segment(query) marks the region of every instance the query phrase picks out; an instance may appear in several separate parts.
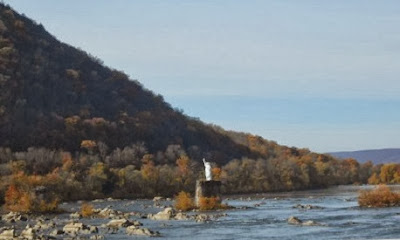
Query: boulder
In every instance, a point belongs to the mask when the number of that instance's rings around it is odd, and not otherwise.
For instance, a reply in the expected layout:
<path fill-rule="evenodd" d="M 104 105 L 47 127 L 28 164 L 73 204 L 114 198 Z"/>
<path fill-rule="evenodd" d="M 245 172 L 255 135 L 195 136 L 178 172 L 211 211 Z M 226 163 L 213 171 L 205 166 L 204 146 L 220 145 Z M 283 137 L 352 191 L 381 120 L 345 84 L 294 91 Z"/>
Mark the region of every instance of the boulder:
<path fill-rule="evenodd" d="M 116 219 L 109 221 L 106 225 L 107 227 L 112 228 L 116 228 L 127 227 L 132 225 L 139 224 L 141 225 L 141 223 L 137 221 L 133 222 L 132 222 L 127 219 Z"/>
<path fill-rule="evenodd" d="M 82 218 L 82 215 L 78 212 L 74 212 L 76 213 L 72 213 L 68 216 L 72 219 L 78 219 Z"/>
<path fill-rule="evenodd" d="M 292 207 L 295 208 L 302 209 L 306 210 L 317 209 L 323 209 L 323 207 L 311 205 L 309 204 L 306 205 L 298 204 Z"/>
<path fill-rule="evenodd" d="M 306 226 L 321 226 L 323 225 L 319 223 L 311 220 L 305 222 L 301 225 Z"/>
<path fill-rule="evenodd" d="M 52 236 L 63 235 L 65 232 L 62 230 L 58 229 L 54 229 L 50 234 Z"/>
<path fill-rule="evenodd" d="M 132 222 L 133 224 L 133 226 L 140 226 L 144 225 L 140 222 L 136 220 Z"/>
<path fill-rule="evenodd" d="M 156 231 L 153 231 L 147 228 L 140 228 L 136 226 L 130 226 L 126 229 L 126 233 L 129 235 L 149 236 L 160 236 L 160 233 Z"/>
<path fill-rule="evenodd" d="M 210 216 L 206 214 L 199 214 L 195 216 L 196 223 L 197 222 L 203 222 L 210 221 Z"/>
<path fill-rule="evenodd" d="M 189 220 L 190 218 L 188 215 L 180 212 L 176 214 L 174 218 L 177 220 Z"/>
<path fill-rule="evenodd" d="M 157 212 L 159 213 L 152 215 L 154 214 L 149 214 L 148 217 L 149 219 L 156 220 L 171 220 L 172 216 L 173 218 L 174 213 L 173 209 L 171 207 L 167 207 L 169 208 L 165 208 L 163 211 Z"/>
<path fill-rule="evenodd" d="M 85 230 L 90 230 L 88 226 L 87 226 L 82 223 L 75 223 L 73 222 L 68 224 L 63 227 L 63 231 L 68 234 L 72 234 L 75 235 L 81 233 L 83 230 L 86 234 L 87 231 Z"/>
<path fill-rule="evenodd" d="M 153 198 L 153 201 L 160 201 L 164 200 L 164 198 L 160 196 L 157 196 Z"/>
<path fill-rule="evenodd" d="M 156 213 L 158 214 L 150 214 L 146 217 L 149 219 L 154 220 L 160 220 L 162 221 L 167 220 L 171 220 L 174 214 L 174 210 L 172 208 L 168 207 L 169 208 L 165 208 L 163 211 Z"/>
<path fill-rule="evenodd" d="M 301 225 L 302 223 L 302 221 L 296 217 L 292 216 L 288 218 L 288 223 L 290 224 L 297 225 Z"/>
<path fill-rule="evenodd" d="M 52 228 L 54 228 L 56 225 L 54 221 L 50 221 L 47 223 L 42 220 L 39 220 L 35 225 L 34 227 L 33 225 L 33 229 L 37 231 L 42 230 L 46 230 Z"/>
<path fill-rule="evenodd" d="M 98 228 L 95 226 L 87 226 L 87 227 L 82 229 L 82 230 L 79 231 L 80 234 L 84 234 L 86 235 L 91 234 L 98 233 Z"/>
<path fill-rule="evenodd" d="M 110 218 L 110 219 L 119 217 L 124 215 L 124 213 L 115 210 L 110 208 L 111 207 L 107 207 L 103 209 L 96 209 L 95 212 L 101 217 Z"/>
<path fill-rule="evenodd" d="M 327 226 L 325 225 L 312 220 L 309 220 L 304 222 L 296 217 L 292 216 L 290 218 L 289 216 L 288 222 L 289 224 L 305 226 Z"/>
<path fill-rule="evenodd" d="M 89 226 L 89 232 L 92 233 L 98 233 L 98 228 L 95 226 Z"/>
<path fill-rule="evenodd" d="M 0 234 L 0 239 L 3 240 L 7 240 L 12 239 L 16 237 L 15 230 L 16 229 L 7 229 L 3 230 Z"/>
<path fill-rule="evenodd" d="M 15 212 L 9 212 L 9 213 L 2 215 L 2 220 L 4 221 L 8 221 L 8 223 L 11 219 L 15 219 L 18 214 L 19 216 L 19 213 Z"/>
<path fill-rule="evenodd" d="M 28 225 L 27 226 L 22 232 L 21 231 L 20 238 L 22 238 L 27 240 L 31 240 L 36 239 L 36 231 Z"/>
<path fill-rule="evenodd" d="M 9 212 L 9 213 L 2 216 L 1 219 L 6 222 L 9 223 L 13 223 L 19 221 L 26 221 L 28 220 L 26 216 L 24 215 L 19 214 L 21 213 L 15 212 Z"/>

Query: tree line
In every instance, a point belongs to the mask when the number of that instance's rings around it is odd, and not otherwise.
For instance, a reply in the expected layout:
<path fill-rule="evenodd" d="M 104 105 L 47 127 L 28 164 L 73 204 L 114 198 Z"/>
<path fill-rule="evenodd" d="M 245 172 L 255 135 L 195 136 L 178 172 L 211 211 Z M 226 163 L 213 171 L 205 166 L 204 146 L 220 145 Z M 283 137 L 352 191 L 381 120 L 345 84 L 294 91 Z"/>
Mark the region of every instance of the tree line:
<path fill-rule="evenodd" d="M 191 159 L 184 148 L 179 145 L 169 145 L 163 152 L 149 153 L 144 143 L 138 143 L 122 148 L 111 150 L 103 143 L 86 140 L 81 142 L 81 151 L 73 153 L 61 150 L 54 150 L 43 148 L 30 148 L 22 152 L 14 152 L 7 148 L 0 148 L 0 198 L 3 204 L 9 209 L 23 209 L 27 211 L 34 209 L 50 209 L 57 201 L 84 200 L 109 197 L 118 198 L 148 198 L 156 196 L 162 196 L 171 197 L 182 191 L 193 193 L 195 188 L 195 180 L 204 178 L 204 170 L 200 159 Z M 297 156 L 287 147 L 287 151 L 274 157 L 253 159 L 246 157 L 238 159 L 231 159 L 226 165 L 218 165 L 214 162 L 212 170 L 214 178 L 223 182 L 223 194 L 281 191 L 320 188 L 341 184 L 367 183 L 376 173 L 377 167 L 370 162 L 361 165 L 353 159 L 339 160 L 327 155 L 313 153 L 307 150 L 298 150 Z M 386 168 L 382 167 L 381 173 L 386 172 Z"/>

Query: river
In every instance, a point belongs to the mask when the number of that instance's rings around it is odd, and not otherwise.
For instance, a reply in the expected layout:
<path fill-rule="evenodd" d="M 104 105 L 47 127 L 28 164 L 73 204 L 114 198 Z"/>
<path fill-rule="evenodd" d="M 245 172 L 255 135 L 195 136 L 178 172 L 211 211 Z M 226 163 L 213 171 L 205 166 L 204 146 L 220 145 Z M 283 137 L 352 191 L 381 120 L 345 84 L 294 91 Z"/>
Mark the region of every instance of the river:
<path fill-rule="evenodd" d="M 358 207 L 357 198 L 359 189 L 367 187 L 349 186 L 340 186 L 323 190 L 268 194 L 252 196 L 245 196 L 238 199 L 228 201 L 229 205 L 255 207 L 250 209 L 230 211 L 227 216 L 216 221 L 203 224 L 189 223 L 184 224 L 172 223 L 170 227 L 158 230 L 167 238 L 172 239 L 290 239 L 364 239 L 368 238 L 391 239 L 400 238 L 400 208 L 380 208 L 366 209 Z M 288 224 L 287 220 L 291 215 L 305 221 L 313 220 L 325 226 L 300 226 Z M 299 204 L 317 206 L 322 208 L 308 210 L 293 208 Z M 249 197 L 254 200 L 247 200 Z"/>
<path fill-rule="evenodd" d="M 252 195 L 231 196 L 223 201 L 239 209 L 224 211 L 227 215 L 209 222 L 181 221 L 176 220 L 162 221 L 156 221 L 148 219 L 138 219 L 143 223 L 144 227 L 159 231 L 162 239 L 285 239 L 389 239 L 400 238 L 400 207 L 386 208 L 358 208 L 357 197 L 360 189 L 372 188 L 369 186 L 339 186 L 321 190 L 303 191 L 280 193 L 272 193 Z M 110 205 L 113 209 L 130 212 L 157 213 L 161 208 L 154 208 L 152 200 L 115 200 L 113 201 L 92 202 L 95 207 L 102 208 Z M 305 226 L 288 224 L 288 219 L 292 215 L 304 221 L 312 220 L 320 224 L 320 226 Z M 125 234 L 124 228 L 113 234 L 103 233 L 105 239 L 129 239 L 136 238 Z M 78 220 L 87 224 L 98 226 L 107 223 L 109 219 L 94 218 L 96 219 L 84 219 Z M 78 211 L 81 203 L 67 203 L 60 206 L 69 211 Z M 299 208 L 298 204 L 315 206 L 313 209 Z M 69 218 L 67 213 L 56 216 L 60 220 Z M 171 201 L 163 201 L 162 205 L 172 205 Z M 222 212 L 209 212 L 206 214 L 213 214 Z M 395 186 L 396 190 L 400 190 L 400 186 Z"/>

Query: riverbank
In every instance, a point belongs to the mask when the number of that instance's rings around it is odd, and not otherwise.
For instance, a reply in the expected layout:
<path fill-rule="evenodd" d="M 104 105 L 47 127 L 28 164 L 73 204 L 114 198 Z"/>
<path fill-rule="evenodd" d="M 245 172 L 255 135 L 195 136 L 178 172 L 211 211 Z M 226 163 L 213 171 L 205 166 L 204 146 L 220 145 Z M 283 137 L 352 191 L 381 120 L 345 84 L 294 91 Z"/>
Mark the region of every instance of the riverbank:
<path fill-rule="evenodd" d="M 67 202 L 59 206 L 67 212 L 59 214 L 33 215 L 8 223 L 4 219 L 0 221 L 2 227 L 15 227 L 15 235 L 20 235 L 25 230 L 27 225 L 36 230 L 37 236 L 49 237 L 46 239 L 64 239 L 76 237 L 83 239 L 130 239 L 134 236 L 159 236 L 166 239 L 186 239 L 190 238 L 209 239 L 241 239 L 245 238 L 258 239 L 317 239 L 370 238 L 396 238 L 400 232 L 396 223 L 400 220 L 400 207 L 382 209 L 374 208 L 368 209 L 360 208 L 357 203 L 358 191 L 367 189 L 371 189 L 375 186 L 339 186 L 322 190 L 226 196 L 224 202 L 237 208 L 233 210 L 199 212 L 195 211 L 182 214 L 168 210 L 174 205 L 172 199 L 155 199 L 155 201 L 146 199 L 130 200 L 103 199 L 87 202 L 106 215 L 86 218 L 81 218 L 78 213 L 83 202 Z M 400 186 L 396 185 L 390 187 L 398 191 Z M 71 232 L 77 230 L 75 234 Z"/>
<path fill-rule="evenodd" d="M 24 214 L 13 212 L 5 213 L 1 217 L 0 239 L 8 239 L 13 238 L 20 239 L 24 238 L 29 239 L 63 239 L 68 238 L 93 239 L 103 239 L 107 236 L 111 235 L 128 236 L 132 235 L 153 237 L 163 235 L 158 231 L 149 229 L 147 226 L 159 223 L 159 227 L 166 227 L 170 221 L 182 221 L 200 223 L 204 223 L 216 220 L 227 215 L 226 212 L 219 211 L 207 212 L 192 211 L 187 213 L 183 212 L 179 212 L 173 209 L 173 202 L 171 199 L 155 198 L 152 200 L 145 199 L 133 200 L 120 200 L 108 198 L 109 199 L 99 199 L 84 203 L 93 207 L 91 216 L 83 217 L 81 211 L 82 201 L 64 203 L 59 206 L 63 211 L 58 214 L 50 214 L 34 215 Z"/>

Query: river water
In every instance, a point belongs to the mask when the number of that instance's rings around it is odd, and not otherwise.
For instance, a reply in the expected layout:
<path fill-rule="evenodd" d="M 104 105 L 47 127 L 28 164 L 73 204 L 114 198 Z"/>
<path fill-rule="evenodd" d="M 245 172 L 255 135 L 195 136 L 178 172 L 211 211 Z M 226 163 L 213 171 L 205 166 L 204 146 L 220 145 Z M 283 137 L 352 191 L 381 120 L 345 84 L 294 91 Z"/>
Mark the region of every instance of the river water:
<path fill-rule="evenodd" d="M 223 211 L 228 215 L 209 222 L 181 221 L 176 220 L 162 221 L 157 221 L 146 219 L 138 219 L 145 227 L 161 232 L 161 238 L 170 239 L 393 239 L 400 238 L 400 208 L 371 208 L 367 209 L 358 207 L 357 198 L 359 189 L 372 188 L 369 186 L 340 186 L 322 190 L 304 191 L 236 196 L 231 196 L 223 201 L 239 209 Z M 118 200 L 116 201 L 104 201 L 91 203 L 97 207 L 103 208 L 110 205 L 113 209 L 129 212 L 156 213 L 162 209 L 153 207 L 153 202 L 149 200 Z M 312 220 L 323 225 L 321 226 L 302 226 L 289 224 L 287 220 L 292 215 L 304 221 Z M 136 237 L 126 235 L 124 229 L 120 229 L 116 234 L 102 233 L 106 239 L 132 239 Z M 108 222 L 108 219 L 84 219 L 78 220 L 87 224 L 98 226 Z M 68 203 L 61 206 L 68 211 L 78 211 L 80 203 Z M 296 208 L 298 204 L 305 205 L 309 204 L 320 208 L 312 209 L 302 209 Z M 67 214 L 57 216 L 60 220 L 69 218 Z M 172 205 L 171 201 L 163 201 L 162 205 Z M 207 212 L 207 214 L 216 214 L 222 212 Z M 400 190 L 400 186 L 395 186 L 395 190 Z"/>
<path fill-rule="evenodd" d="M 393 208 L 367 209 L 358 207 L 357 199 L 359 188 L 369 188 L 354 186 L 340 186 L 324 190 L 292 192 L 288 193 L 266 194 L 250 196 L 252 200 L 248 200 L 247 196 L 228 201 L 229 205 L 255 207 L 250 209 L 229 211 L 227 216 L 216 221 L 207 223 L 195 223 L 191 222 L 185 223 L 178 222 L 172 223 L 170 227 L 161 228 L 153 227 L 162 233 L 164 237 L 172 239 L 296 239 L 400 239 L 400 207 Z M 313 220 L 325 226 L 300 226 L 288 224 L 287 220 L 291 215 L 305 221 Z M 322 208 L 306 210 L 294 208 L 297 204 L 318 206 Z"/>

